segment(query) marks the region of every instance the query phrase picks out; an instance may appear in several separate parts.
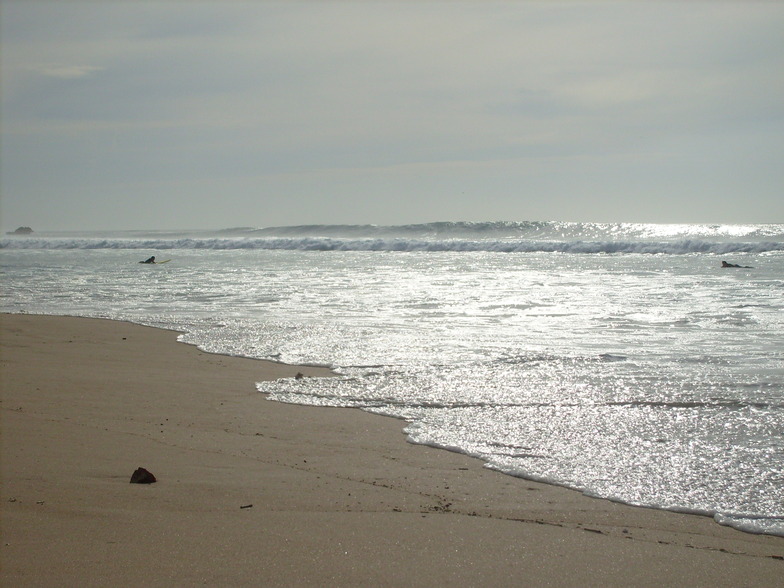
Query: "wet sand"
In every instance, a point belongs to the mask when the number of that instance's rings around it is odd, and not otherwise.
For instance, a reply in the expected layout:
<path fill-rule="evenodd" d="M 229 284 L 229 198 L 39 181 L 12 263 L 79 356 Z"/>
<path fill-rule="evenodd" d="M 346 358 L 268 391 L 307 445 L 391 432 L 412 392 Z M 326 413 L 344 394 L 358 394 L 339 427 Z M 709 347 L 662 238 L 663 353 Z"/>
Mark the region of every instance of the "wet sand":
<path fill-rule="evenodd" d="M 0 318 L 2 416 L 0 431 L 0 584 L 10 586 L 253 585 L 276 586 L 435 586 L 456 583 L 462 586 L 774 586 L 784 577 L 784 538 L 746 534 L 714 523 L 711 518 L 632 507 L 586 497 L 576 492 L 498 474 L 465 456 L 406 443 L 401 421 L 350 410 L 294 406 L 268 401 L 253 384 L 266 378 L 329 375 L 325 370 L 207 354 L 178 342 L 174 332 L 106 320 L 4 314 Z M 141 465 L 159 479 L 152 485 L 129 484 L 131 473 Z"/>

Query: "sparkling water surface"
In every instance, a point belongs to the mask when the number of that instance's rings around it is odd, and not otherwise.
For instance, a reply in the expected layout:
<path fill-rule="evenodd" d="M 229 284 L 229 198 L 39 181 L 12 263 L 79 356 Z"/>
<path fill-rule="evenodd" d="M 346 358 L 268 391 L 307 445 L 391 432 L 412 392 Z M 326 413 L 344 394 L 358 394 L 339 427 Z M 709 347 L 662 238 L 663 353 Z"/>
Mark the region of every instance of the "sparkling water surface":
<path fill-rule="evenodd" d="M 257 385 L 275 401 L 353 407 L 404 418 L 411 441 L 469 453 L 502 472 L 572 487 L 592 495 L 634 504 L 709 514 L 742 530 L 784 534 L 784 247 L 780 247 L 781 226 L 698 228 L 646 225 L 534 227 L 536 248 L 509 227 L 489 228 L 445 224 L 390 235 L 390 228 L 346 227 L 331 232 L 313 227 L 286 228 L 286 242 L 266 231 L 237 229 L 221 235 L 49 236 L 32 241 L 4 240 L 1 254 L 3 311 L 105 317 L 182 330 L 181 339 L 211 352 L 333 366 L 342 376 L 334 379 L 281 380 Z M 149 254 L 172 261 L 163 265 L 138 265 Z M 718 267 L 724 257 L 753 269 Z"/>

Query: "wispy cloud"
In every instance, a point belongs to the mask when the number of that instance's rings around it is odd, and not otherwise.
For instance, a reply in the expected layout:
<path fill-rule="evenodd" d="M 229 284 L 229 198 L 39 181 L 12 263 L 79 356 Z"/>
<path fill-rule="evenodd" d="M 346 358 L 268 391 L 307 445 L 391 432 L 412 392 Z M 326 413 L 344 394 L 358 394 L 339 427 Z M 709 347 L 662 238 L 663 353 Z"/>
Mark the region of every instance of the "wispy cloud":
<path fill-rule="evenodd" d="M 42 75 L 49 77 L 69 80 L 89 77 L 105 69 L 104 67 L 88 65 L 74 65 L 52 64 L 47 64 L 32 68 Z"/>

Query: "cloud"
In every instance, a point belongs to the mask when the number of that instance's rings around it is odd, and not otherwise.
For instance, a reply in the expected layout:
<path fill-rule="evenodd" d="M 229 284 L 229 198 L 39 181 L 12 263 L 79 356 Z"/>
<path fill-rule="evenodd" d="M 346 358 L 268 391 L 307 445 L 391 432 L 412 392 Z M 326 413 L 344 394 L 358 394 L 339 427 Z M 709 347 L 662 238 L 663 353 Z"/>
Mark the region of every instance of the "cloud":
<path fill-rule="evenodd" d="M 49 77 L 71 80 L 76 79 L 86 78 L 104 70 L 104 67 L 87 65 L 59 65 L 51 64 L 39 66 L 35 68 L 40 74 Z"/>

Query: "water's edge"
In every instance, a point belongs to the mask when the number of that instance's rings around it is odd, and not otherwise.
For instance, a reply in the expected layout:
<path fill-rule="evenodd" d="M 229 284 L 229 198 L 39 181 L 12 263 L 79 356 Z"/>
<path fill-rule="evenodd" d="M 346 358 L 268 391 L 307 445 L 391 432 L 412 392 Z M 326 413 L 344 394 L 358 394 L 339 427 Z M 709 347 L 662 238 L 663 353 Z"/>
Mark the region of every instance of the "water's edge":
<path fill-rule="evenodd" d="M 731 515 L 715 512 L 678 507 L 667 508 L 656 505 L 632 503 L 610 497 L 601 496 L 548 479 L 524 475 L 517 471 L 508 471 L 488 464 L 481 455 L 476 455 L 459 447 L 420 442 L 414 439 L 408 430 L 414 423 L 402 417 L 377 410 L 358 407 L 338 407 L 345 409 L 358 409 L 378 417 L 395 419 L 404 422 L 401 432 L 405 435 L 407 443 L 434 448 L 460 454 L 483 462 L 484 467 L 512 477 L 536 483 L 564 488 L 590 498 L 609 501 L 631 507 L 644 508 L 675 513 L 710 517 L 721 526 L 727 526 L 744 533 L 784 537 L 784 533 L 767 532 L 747 523 L 748 517 L 735 518 Z M 206 349 L 202 344 L 185 340 L 190 333 L 189 331 L 163 326 L 152 321 L 121 319 L 117 319 L 99 315 L 38 313 L 34 312 L 3 312 L 2 315 L 21 314 L 40 316 L 60 316 L 85 319 L 103 320 L 137 325 L 177 334 L 176 342 L 194 347 L 203 352 L 212 355 L 240 358 L 293 367 L 310 367 L 330 369 L 333 375 L 315 377 L 310 379 L 320 379 L 326 377 L 340 377 L 330 365 L 288 363 L 271 359 L 264 359 L 236 354 L 224 353 Z M 314 407 L 310 405 L 272 398 L 270 394 L 259 390 L 268 400 L 293 405 Z"/>

